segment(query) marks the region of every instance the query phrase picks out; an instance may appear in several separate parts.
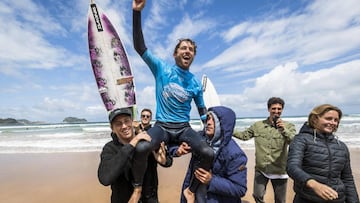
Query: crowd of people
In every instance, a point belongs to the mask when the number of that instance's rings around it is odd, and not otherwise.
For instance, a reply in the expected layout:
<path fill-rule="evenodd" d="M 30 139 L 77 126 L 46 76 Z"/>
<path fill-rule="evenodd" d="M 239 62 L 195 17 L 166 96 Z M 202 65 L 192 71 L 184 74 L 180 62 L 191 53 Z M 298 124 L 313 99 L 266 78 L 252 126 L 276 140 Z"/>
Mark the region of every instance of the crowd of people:
<path fill-rule="evenodd" d="M 135 120 L 132 107 L 113 110 L 109 115 L 112 140 L 105 145 L 101 153 L 98 171 L 98 178 L 101 184 L 112 187 L 111 203 L 159 203 L 157 165 L 170 168 L 174 158 L 191 152 L 191 158 L 183 183 L 180 200 L 173 200 L 187 203 L 220 202 L 238 203 L 247 191 L 247 156 L 234 139 L 247 140 L 254 138 L 255 148 L 255 168 L 252 195 L 256 203 L 264 203 L 264 197 L 269 180 L 272 185 L 275 203 L 285 203 L 288 178 L 294 179 L 295 203 L 320 203 L 324 202 L 343 203 L 360 203 L 351 169 L 349 149 L 335 135 L 342 116 L 342 111 L 336 106 L 325 104 L 315 107 L 310 113 L 307 121 L 297 134 L 295 125 L 281 118 L 285 103 L 283 99 L 278 97 L 270 97 L 267 102 L 268 117 L 251 125 L 243 131 L 235 131 L 236 117 L 234 110 L 224 106 L 211 107 L 207 109 L 204 103 L 201 83 L 189 70 L 197 51 L 196 43 L 190 39 L 181 39 L 175 47 L 173 54 L 175 64 L 171 65 L 153 54 L 145 44 L 141 24 L 141 12 L 145 6 L 145 0 L 133 0 L 133 38 L 134 48 L 149 68 L 155 79 L 156 112 L 153 127 L 150 123 L 153 119 L 151 109 L 142 109 L 140 122 Z M 198 132 L 190 127 L 190 113 L 192 100 L 196 105 L 201 119 L 205 127 Z"/>
<path fill-rule="evenodd" d="M 255 146 L 255 170 L 253 196 L 255 202 L 263 202 L 267 183 L 271 181 L 274 191 L 274 202 L 286 202 L 286 187 L 288 175 L 294 180 L 294 203 L 319 203 L 323 202 L 346 203 L 358 203 L 359 199 L 351 168 L 349 151 L 346 145 L 334 135 L 338 127 L 342 116 L 342 111 L 337 107 L 330 104 L 323 104 L 316 107 L 310 112 L 308 118 L 296 136 L 294 125 L 280 118 L 285 103 L 281 98 L 273 97 L 268 100 L 269 117 L 264 120 L 256 122 L 242 132 L 234 131 L 236 120 L 235 113 L 230 108 L 222 106 L 208 108 L 204 129 L 198 132 L 198 136 L 202 137 L 213 151 L 214 158 L 210 169 L 204 169 L 199 164 L 198 153 L 193 153 L 183 183 L 180 202 L 241 202 L 241 198 L 247 193 L 247 156 L 232 137 L 244 140 L 254 138 Z M 136 146 L 139 142 L 150 142 L 152 138 L 147 132 L 151 127 L 152 113 L 150 109 L 142 109 L 140 122 L 135 121 L 133 117 L 132 108 L 125 108 L 112 111 L 109 116 L 112 140 L 103 147 L 98 172 L 99 181 L 106 186 L 110 185 L 112 190 L 111 202 L 130 202 L 136 187 L 133 183 L 132 167 Z M 171 167 L 174 157 L 178 157 L 191 152 L 191 147 L 185 142 L 170 149 L 163 141 L 157 150 L 148 155 L 147 166 L 142 185 L 142 190 L 138 202 L 145 203 L 158 203 L 158 185 L 157 164 L 166 167 Z M 190 186 L 195 178 L 199 183 L 195 191 L 191 191 Z M 278 117 L 276 122 L 272 121 L 274 117 Z"/>

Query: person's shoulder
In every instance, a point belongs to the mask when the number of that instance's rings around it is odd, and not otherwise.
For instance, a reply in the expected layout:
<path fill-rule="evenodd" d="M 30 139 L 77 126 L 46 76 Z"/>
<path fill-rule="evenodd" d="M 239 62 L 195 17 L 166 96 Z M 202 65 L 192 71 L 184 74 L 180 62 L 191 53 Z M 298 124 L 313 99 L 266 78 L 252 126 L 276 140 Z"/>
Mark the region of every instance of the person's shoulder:
<path fill-rule="evenodd" d="M 152 53 L 151 50 L 147 49 L 146 49 L 142 56 L 141 56 L 144 61 L 154 61 L 158 63 L 164 63 L 164 61 L 160 58 Z"/>
<path fill-rule="evenodd" d="M 108 141 L 104 146 L 105 147 L 106 146 L 110 146 L 114 145 L 115 147 L 115 143 L 114 140 L 110 140 L 112 141 Z"/>
<path fill-rule="evenodd" d="M 222 157 L 226 160 L 226 162 L 241 165 L 246 164 L 247 160 L 248 159 L 246 154 L 236 142 L 235 142 L 232 138 L 226 146 L 224 146 L 223 153 Z"/>
<path fill-rule="evenodd" d="M 307 133 L 302 132 L 297 134 L 294 137 L 292 142 L 307 142 L 309 140 L 313 140 L 313 136 L 312 135 Z"/>
<path fill-rule="evenodd" d="M 104 153 L 105 152 L 116 151 L 117 146 L 116 145 L 114 141 L 112 140 L 108 142 L 103 146 L 102 152 Z"/>
<path fill-rule="evenodd" d="M 258 127 L 262 127 L 268 124 L 268 120 L 266 119 L 262 119 L 264 120 L 259 120 L 254 122 L 250 127 L 256 127 L 254 128 Z"/>
<path fill-rule="evenodd" d="M 285 120 L 283 120 L 284 124 L 290 126 L 295 126 L 295 124 L 289 121 Z"/>
<path fill-rule="evenodd" d="M 243 154 L 245 155 L 245 153 L 236 141 L 232 138 L 231 138 L 228 143 L 228 144 L 223 147 L 225 147 L 228 149 L 226 150 L 230 152 L 228 153 L 234 154 L 238 154 L 236 155 Z"/>

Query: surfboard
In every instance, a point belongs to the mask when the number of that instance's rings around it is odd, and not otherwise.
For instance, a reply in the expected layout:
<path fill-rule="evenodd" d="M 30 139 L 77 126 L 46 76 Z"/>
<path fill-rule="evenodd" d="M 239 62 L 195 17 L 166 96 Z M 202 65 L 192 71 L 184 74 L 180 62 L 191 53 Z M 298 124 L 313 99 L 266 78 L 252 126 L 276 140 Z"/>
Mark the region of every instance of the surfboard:
<path fill-rule="evenodd" d="M 220 100 L 216 90 L 213 84 L 209 78 L 204 74 L 202 77 L 202 85 L 203 97 L 205 105 L 207 109 L 211 107 L 218 106 L 220 106 Z M 200 123 L 200 129 L 204 129 L 205 126 L 204 125 L 201 121 Z"/>
<path fill-rule="evenodd" d="M 135 96 L 135 82 L 125 49 L 118 34 L 109 19 L 101 8 L 95 4 L 94 0 L 91 0 L 88 15 L 88 41 L 90 60 L 100 96 L 107 111 L 110 112 L 116 108 L 133 107 L 134 114 L 135 112 L 136 99 Z"/>
<path fill-rule="evenodd" d="M 208 108 L 221 105 L 219 96 L 213 84 L 209 78 L 205 75 L 202 76 L 202 81 L 203 97 L 206 108 Z"/>

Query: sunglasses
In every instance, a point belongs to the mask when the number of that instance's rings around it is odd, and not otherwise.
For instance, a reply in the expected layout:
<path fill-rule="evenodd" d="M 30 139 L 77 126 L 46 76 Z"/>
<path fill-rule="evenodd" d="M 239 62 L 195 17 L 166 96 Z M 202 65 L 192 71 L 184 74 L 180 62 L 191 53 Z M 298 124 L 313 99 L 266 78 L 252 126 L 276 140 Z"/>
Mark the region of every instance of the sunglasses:
<path fill-rule="evenodd" d="M 150 118 L 150 115 L 141 115 L 142 118 Z"/>

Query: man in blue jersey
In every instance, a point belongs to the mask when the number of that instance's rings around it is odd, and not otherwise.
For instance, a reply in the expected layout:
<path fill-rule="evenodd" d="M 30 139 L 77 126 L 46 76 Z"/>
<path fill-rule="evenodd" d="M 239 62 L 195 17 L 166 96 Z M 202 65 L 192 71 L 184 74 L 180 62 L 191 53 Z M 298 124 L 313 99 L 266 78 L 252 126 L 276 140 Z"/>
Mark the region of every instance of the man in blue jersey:
<path fill-rule="evenodd" d="M 155 78 L 156 86 L 156 100 L 157 104 L 156 113 L 156 122 L 153 128 L 149 129 L 148 133 L 152 138 L 151 142 L 144 141 L 137 144 L 135 153 L 133 170 L 134 180 L 134 192 L 130 202 L 136 202 L 140 198 L 143 175 L 146 172 L 147 154 L 159 147 L 162 140 L 168 145 L 175 146 L 185 141 L 191 148 L 192 152 L 197 154 L 200 158 L 198 161 L 198 166 L 207 170 L 211 168 L 214 155 L 213 151 L 207 144 L 191 127 L 189 123 L 190 119 L 191 102 L 194 99 L 198 109 L 201 119 L 206 120 L 206 108 L 204 104 L 202 93 L 202 85 L 189 70 L 189 68 L 196 54 L 196 43 L 189 39 L 181 39 L 176 46 L 173 55 L 175 61 L 175 65 L 170 65 L 154 55 L 147 48 L 145 44 L 141 26 L 141 11 L 145 5 L 145 0 L 133 0 L 133 34 L 134 48 L 146 63 L 150 69 Z M 195 180 L 190 187 L 190 191 L 195 192 L 200 182 Z"/>

